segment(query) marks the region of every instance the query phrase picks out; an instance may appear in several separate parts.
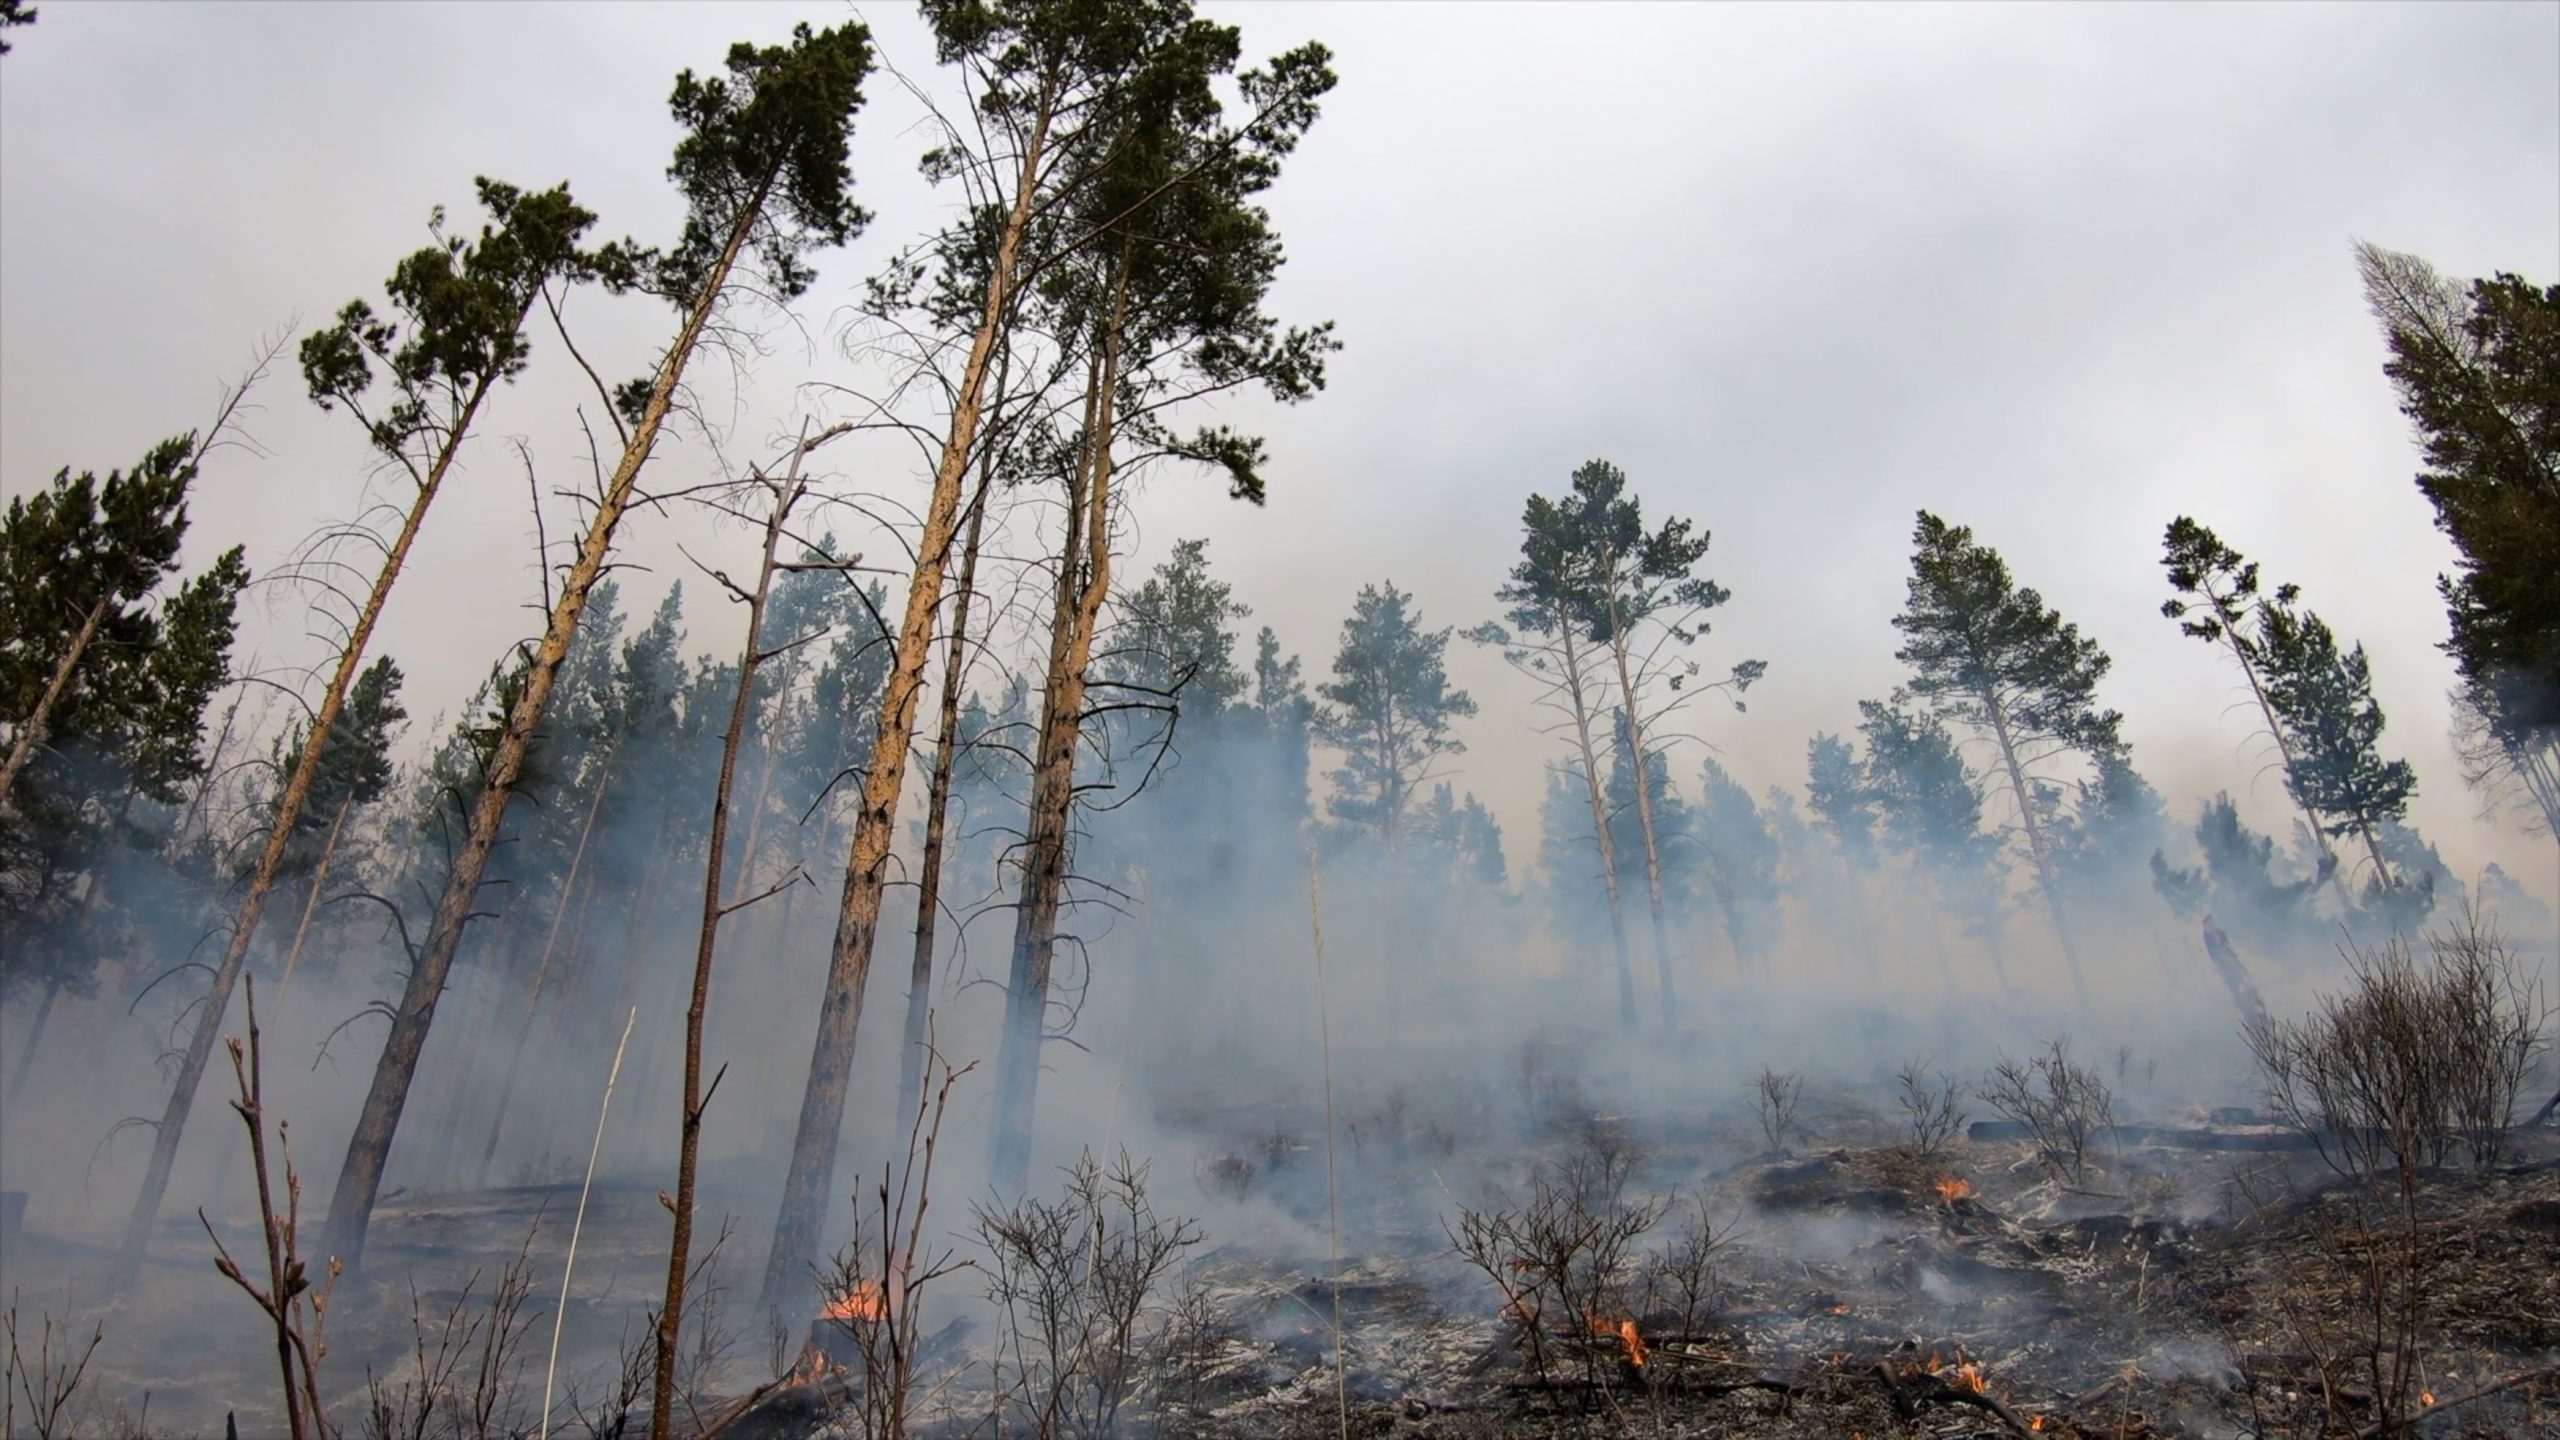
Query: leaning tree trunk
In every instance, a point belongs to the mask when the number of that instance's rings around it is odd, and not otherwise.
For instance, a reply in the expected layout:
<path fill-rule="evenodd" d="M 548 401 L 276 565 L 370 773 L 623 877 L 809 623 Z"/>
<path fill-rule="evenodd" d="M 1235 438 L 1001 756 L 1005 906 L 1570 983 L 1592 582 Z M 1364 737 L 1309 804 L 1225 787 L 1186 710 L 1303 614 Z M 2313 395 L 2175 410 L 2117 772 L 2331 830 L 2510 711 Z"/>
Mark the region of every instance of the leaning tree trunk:
<path fill-rule="evenodd" d="M 830 1194 L 858 1023 L 887 880 L 887 865 L 943 579 L 957 529 L 961 483 L 976 445 L 988 368 L 1012 308 L 1014 279 L 1044 153 L 1048 116 L 1042 113 L 1023 156 L 1014 202 L 998 242 L 982 310 L 955 394 L 952 417 L 935 473 L 874 743 L 850 842 L 846 875 L 808 1074 L 760 1299 L 769 1316 L 791 1310 L 811 1286 L 819 1226 Z"/>
<path fill-rule="evenodd" d="M 498 374 L 493 370 L 476 383 L 424 477 L 352 629 L 277 805 L 264 849 L 234 917 L 228 942 L 192 1031 L 167 1106 L 155 1132 L 155 1145 L 113 1274 L 112 1288 L 122 1291 L 138 1273 L 165 1194 L 183 1130 L 236 983 L 331 734 L 362 661 L 366 647 L 422 523 Z"/>
<path fill-rule="evenodd" d="M 1018 1194 L 1026 1178 L 1052 965 L 1065 877 L 1077 754 L 1093 638 L 1110 580 L 1110 510 L 1122 316 L 1129 278 L 1125 253 L 1118 267 L 1113 307 L 1088 393 L 1084 451 L 1077 463 L 1087 474 L 1084 496 L 1071 496 L 1053 620 L 1049 666 L 1032 788 L 997 1078 L 997 1108 L 991 1180 L 1000 1194 Z"/>
<path fill-rule="evenodd" d="M 280 1010 L 304 948 L 315 913 L 320 903 L 325 883 L 343 827 L 356 802 L 352 789 L 337 808 L 310 881 L 307 895 L 280 978 L 277 1005 Z"/>
<path fill-rule="evenodd" d="M 492 754 L 471 820 L 396 1013 L 331 1197 L 326 1249 L 351 1271 L 359 1268 L 369 1221 L 416 1068 L 504 815 L 591 592 L 603 574 L 613 537 L 672 403 L 676 388 L 774 183 L 770 175 L 741 210 L 656 376 L 638 423 L 598 502 L 532 659 L 524 689 Z"/>
<path fill-rule="evenodd" d="M 1664 1030 L 1672 1030 L 1677 1015 L 1658 846 L 1650 800 L 1650 771 L 1638 696 L 1634 688 L 1626 626 L 1615 618 L 1617 599 L 1611 595 L 1613 619 L 1612 647 L 1619 675 L 1623 712 L 1634 762 L 1633 786 L 1646 866 L 1648 896 Z"/>
<path fill-rule="evenodd" d="M 2257 668 L 2235 625 L 2225 620 L 2221 628 L 2226 643 L 2243 672 L 2270 735 L 2274 738 L 2284 770 L 2287 795 L 2294 799 L 2323 858 L 2331 862 L 2329 880 L 2341 906 L 2341 921 L 2351 923 L 2355 908 L 2328 837 L 2318 817 L 2295 791 L 2292 779 L 2296 759 L 2293 745 L 2279 719 Z"/>
<path fill-rule="evenodd" d="M 993 466 L 991 453 L 983 462 L 980 483 L 972 505 L 953 602 L 952 630 L 947 642 L 939 704 L 935 758 L 929 781 L 924 839 L 918 878 L 918 907 L 904 1030 L 897 1116 L 913 1115 L 921 1102 L 938 913 L 945 856 L 947 817 L 953 778 L 970 612 Z"/>
<path fill-rule="evenodd" d="M 114 598 L 112 588 L 88 610 L 31 714 L 21 724 L 4 763 L 0 763 L 0 808 L 8 807 L 17 779 L 43 738 L 50 715 L 61 699 Z"/>
<path fill-rule="evenodd" d="M 18 1100 L 32 1072 L 33 1065 L 61 986 L 60 977 L 56 975 L 48 978 L 41 1001 L 31 1021 L 22 1052 L 11 1070 L 6 1096 L 12 1101 Z"/>
<path fill-rule="evenodd" d="M 674 1419 L 677 1352 L 688 1272 L 701 1123 L 706 1101 L 701 1089 L 704 1022 L 720 921 L 734 906 L 723 902 L 729 808 L 740 748 L 754 707 L 753 686 L 764 654 L 763 626 L 778 549 L 790 509 L 798 497 L 798 474 L 806 443 L 805 425 L 800 448 L 794 448 L 788 480 L 774 490 L 755 590 L 749 598 L 747 632 L 710 817 L 699 934 L 686 1015 L 678 1179 L 672 1210 L 672 1236 L 665 1290 L 656 1323 L 652 1440 L 671 1440 Z"/>
<path fill-rule="evenodd" d="M 2269 1017 L 2261 995 L 2242 960 L 2212 916 L 2206 916 L 2202 926 L 2202 940 L 2211 962 L 2241 1013 L 2245 1030 L 2253 1036 L 2265 1032 L 2269 1024 Z"/>
<path fill-rule="evenodd" d="M 2070 925 L 2052 869 L 2047 841 L 2035 811 L 2033 793 L 2025 775 L 2007 713 L 1994 696 L 1983 697 L 2027 842 L 2039 889 L 2046 902 L 2077 999 L 2085 1010 L 2089 996 Z"/>
<path fill-rule="evenodd" d="M 1622 1028 L 1631 1031 L 1637 1027 L 1634 986 L 1621 890 L 1616 868 L 1615 848 L 1607 817 L 1603 782 L 1598 771 L 1575 636 L 1577 628 L 1569 615 L 1559 615 L 1567 670 L 1566 684 L 1604 882 L 1614 953 Z"/>

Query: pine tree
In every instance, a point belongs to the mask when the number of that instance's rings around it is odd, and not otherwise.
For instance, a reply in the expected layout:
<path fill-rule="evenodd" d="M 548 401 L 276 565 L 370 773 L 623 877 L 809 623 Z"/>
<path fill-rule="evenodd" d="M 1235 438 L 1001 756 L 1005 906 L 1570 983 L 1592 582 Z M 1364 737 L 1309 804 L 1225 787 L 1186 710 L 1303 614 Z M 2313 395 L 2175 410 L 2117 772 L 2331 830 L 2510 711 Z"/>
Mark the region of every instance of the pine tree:
<path fill-rule="evenodd" d="M 2325 851 L 2311 873 L 2296 876 L 2281 872 L 2274 838 L 2249 829 L 2226 791 L 2201 804 L 2192 833 L 2202 860 L 2198 866 L 2183 869 L 2169 864 L 2163 851 L 2155 849 L 2150 860 L 2156 890 L 2182 917 L 2217 919 L 2227 928 L 2239 932 L 2242 943 L 2251 950 L 2274 951 L 2298 944 L 2311 933 L 2304 911 L 2311 890 L 2327 880 L 2337 861 Z"/>
<path fill-rule="evenodd" d="M 1818 733 L 1808 743 L 1807 802 L 1852 870 L 1863 872 L 1873 869 L 1877 859 L 1875 798 L 1853 748 L 1836 734 Z"/>
<path fill-rule="evenodd" d="M 56 710 L 73 696 L 76 679 L 104 653 L 138 651 L 151 637 L 149 614 L 142 601 L 172 573 L 187 526 L 186 500 L 201 457 L 195 434 L 158 443 L 131 471 L 112 471 L 103 483 L 92 473 L 58 472 L 48 490 L 12 500 L 0 527 L 0 706 L 12 733 L 5 760 L 0 762 L 0 814 L 13 805 L 19 778 L 43 742 Z"/>
<path fill-rule="evenodd" d="M 1780 848 L 1753 796 L 1712 757 L 1704 762 L 1695 834 L 1739 970 L 1758 963 L 1765 973 L 1767 958 L 1780 942 Z"/>
<path fill-rule="evenodd" d="M 1600 638 L 1599 608 L 1585 569 L 1590 561 L 1578 530 L 1578 509 L 1533 493 L 1525 506 L 1521 555 L 1495 598 L 1508 607 L 1505 623 L 1487 622 L 1466 633 L 1469 640 L 1496 648 L 1508 664 L 1540 686 L 1540 705 L 1554 712 L 1574 751 L 1565 771 L 1578 781 L 1590 812 L 1583 838 L 1597 847 L 1617 982 L 1621 1026 L 1632 1030 L 1637 1022 L 1632 971 L 1616 849 L 1593 729 L 1605 711 L 1606 667 L 1614 652 Z M 1558 878 L 1575 871 L 1567 850 L 1550 857 L 1549 874 Z"/>
<path fill-rule="evenodd" d="M 1221 426 L 1178 435 L 1165 417 L 1184 402 L 1248 388 L 1284 404 L 1306 400 L 1322 388 L 1331 326 L 1284 330 L 1263 308 L 1283 260 L 1280 243 L 1260 202 L 1335 82 L 1323 46 L 1305 45 L 1237 78 L 1249 115 L 1241 124 L 1225 119 L 1210 83 L 1235 65 L 1239 41 L 1233 28 L 1192 23 L 1165 48 L 1148 102 L 1132 109 L 1110 164 L 1068 216 L 1096 238 L 1080 264 L 1053 269 L 1041 295 L 1053 329 L 1077 339 L 1088 358 L 1083 418 L 1074 442 L 1060 452 L 1067 499 L 1009 978 L 1004 1042 L 998 1055 L 995 1172 L 1000 1188 L 1017 1187 L 1026 1169 L 1051 970 L 1068 869 L 1069 839 L 1093 645 L 1111 583 L 1113 537 L 1126 489 L 1123 448 L 1223 471 L 1232 497 L 1261 502 L 1265 443 Z"/>
<path fill-rule="evenodd" d="M 1906 691 L 1936 714 L 1993 741 L 1997 763 L 1994 771 L 2013 806 L 2039 890 L 2047 903 L 2075 988 L 2085 1000 L 2087 991 L 2057 869 L 2057 853 L 2036 788 L 2050 762 L 2074 753 L 2091 760 L 2120 749 L 2118 712 L 2098 708 L 2094 691 L 2112 663 L 2102 650 L 2045 604 L 2037 590 L 2017 586 L 1999 553 L 1974 541 L 1972 531 L 1921 511 L 1915 529 L 1915 554 L 1905 609 L 1892 622 L 1906 640 L 1895 656 L 1912 668 Z"/>
<path fill-rule="evenodd" d="M 1915 712 L 1905 704 L 1861 701 L 1861 735 L 1869 742 L 1865 773 L 1882 832 L 1909 863 L 1922 886 L 1943 909 L 1956 914 L 1998 959 L 2003 904 L 1995 864 L 2003 838 L 1983 825 L 1983 790 L 1964 760 L 1953 732 L 1931 712 Z"/>
<path fill-rule="evenodd" d="M 551 284 L 590 275 L 595 263 L 575 243 L 595 218 L 571 202 L 565 186 L 535 195 L 483 177 L 475 183 L 493 221 L 475 241 L 442 234 L 440 210 L 434 220 L 438 241 L 401 261 L 385 286 L 398 319 L 381 318 L 365 301 L 350 302 L 333 324 L 304 339 L 299 356 L 311 398 L 325 409 L 345 409 L 363 426 L 373 446 L 402 469 L 415 489 L 399 530 L 387 545 L 368 593 L 346 625 L 346 640 L 268 828 L 264 846 L 232 921 L 226 947 L 191 1032 L 117 1262 L 113 1285 L 121 1291 L 139 1271 L 196 1091 L 226 1013 L 228 997 L 254 938 L 332 730 L 363 661 L 365 648 L 427 512 L 490 393 L 522 371 L 530 355 L 521 328 L 537 295 Z M 387 386 L 386 398 L 373 400 L 377 365 Z"/>
<path fill-rule="evenodd" d="M 2422 444 L 2425 466 L 2416 479 L 2458 555 L 2457 573 L 2439 579 L 2452 630 L 2446 649 L 2502 737 L 2545 758 L 2560 740 L 2560 285 L 2538 286 L 2507 272 L 2463 284 L 2447 279 L 2419 258 L 2360 244 L 2357 255 L 2369 304 L 2383 327 L 2391 357 L 2384 367 Z"/>
<path fill-rule="evenodd" d="M 2267 657 L 2269 699 L 2288 737 L 2287 783 L 2328 838 L 2354 833 L 2362 839 L 2374 867 L 2373 881 L 2387 889 L 2396 883 L 2381 846 L 2380 827 L 2403 816 L 2416 787 L 2414 769 L 2404 760 L 2382 758 L 2377 745 L 2386 720 L 2372 693 L 2369 661 L 2361 644 L 2342 653 L 2330 628 L 2314 613 L 2276 605 L 2263 612 L 2261 636 Z"/>
<path fill-rule="evenodd" d="M 559 581 L 541 641 L 530 653 L 526 685 L 509 712 L 459 854 L 427 928 L 330 1200 L 329 1247 L 351 1270 L 361 1263 L 364 1237 L 421 1050 L 517 779 L 543 720 L 558 674 L 689 363 L 743 265 L 755 273 L 764 295 L 784 302 L 804 292 L 814 278 L 803 254 L 847 242 L 869 217 L 851 200 L 846 140 L 873 59 L 867 29 L 855 23 L 815 33 L 804 23 L 785 46 L 758 47 L 741 41 L 726 56 L 727 77 L 680 74 L 668 105 L 685 131 L 669 171 L 689 210 L 679 243 L 666 253 L 642 256 L 622 249 L 609 257 L 610 279 L 670 301 L 680 316 L 678 331 L 649 378 L 620 392 L 628 428 L 623 453 L 596 496 L 572 563 Z"/>
<path fill-rule="evenodd" d="M 2175 595 L 2162 605 L 2163 616 L 2179 622 L 2182 633 L 2224 647 L 2243 674 L 2268 736 L 2273 740 L 2283 764 L 2288 794 L 2315 825 L 2319 822 L 2293 787 L 2294 743 L 2269 694 L 2264 621 L 2270 606 L 2290 606 L 2299 594 L 2297 585 L 2284 584 L 2262 597 L 2258 563 L 2246 559 L 2201 523 L 2182 515 L 2172 520 L 2164 538 L 2163 563 Z M 2337 880 L 2341 901 L 2346 900 L 2342 880 Z M 2324 854 L 2329 848 L 2325 834 L 2319 840 Z M 2324 867 L 2334 878 L 2336 865 Z"/>
<path fill-rule="evenodd" d="M 1439 759 L 1464 753 L 1466 746 L 1453 732 L 1454 721 L 1477 714 L 1476 702 L 1465 691 L 1450 688 L 1443 658 L 1451 630 L 1425 631 L 1410 606 L 1411 595 L 1388 583 L 1363 586 L 1343 627 L 1330 680 L 1316 689 L 1324 704 L 1314 715 L 1314 737 L 1344 754 L 1344 764 L 1334 772 L 1326 811 L 1338 820 L 1373 831 L 1390 851 L 1398 847 L 1400 823 Z"/>
<path fill-rule="evenodd" d="M 1730 599 L 1723 586 L 1693 573 L 1710 546 L 1710 535 L 1685 518 L 1671 518 L 1650 531 L 1621 469 L 1596 459 L 1575 470 L 1572 495 L 1562 506 L 1578 558 L 1573 568 L 1586 588 L 1590 623 L 1615 663 L 1622 723 L 1637 754 L 1655 753 L 1647 737 L 1655 724 L 1697 690 L 1683 688 L 1701 672 L 1694 660 L 1665 661 L 1666 647 L 1688 647 L 1710 630 L 1705 615 Z M 1633 791 L 1651 915 L 1662 1023 L 1669 1029 L 1676 1021 L 1660 835 L 1647 786 Z M 1740 694 L 1765 673 L 1765 661 L 1747 660 L 1735 665 L 1727 677 L 1700 689 L 1727 691 L 1740 710 Z M 1658 679 L 1675 697 L 1666 701 L 1654 698 Z"/>

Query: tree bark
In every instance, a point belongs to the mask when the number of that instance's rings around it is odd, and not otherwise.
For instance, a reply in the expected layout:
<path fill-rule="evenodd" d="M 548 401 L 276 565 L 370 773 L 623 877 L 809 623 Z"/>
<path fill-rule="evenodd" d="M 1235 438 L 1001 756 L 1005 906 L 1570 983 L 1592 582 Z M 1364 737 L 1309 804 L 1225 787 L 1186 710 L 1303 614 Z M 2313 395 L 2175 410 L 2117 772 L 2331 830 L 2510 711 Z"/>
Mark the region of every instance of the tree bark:
<path fill-rule="evenodd" d="M 676 387 L 774 184 L 770 174 L 741 210 L 657 375 L 624 453 L 602 492 L 569 573 L 562 583 L 518 700 L 490 760 L 464 844 L 457 856 L 395 1016 L 331 1198 L 327 1250 L 350 1271 L 359 1270 L 370 1217 L 424 1043 L 510 799 L 546 709 L 548 699 L 593 588 L 602 576 L 614 534 L 673 402 Z"/>
<path fill-rule="evenodd" d="M 954 398 L 954 410 L 934 478 L 874 745 L 852 834 L 842 896 L 805 1090 L 761 1295 L 761 1307 L 772 1317 L 795 1308 L 811 1287 L 819 1226 L 830 1191 L 854 1046 L 887 877 L 887 864 L 944 573 L 955 536 L 961 482 L 975 448 L 989 363 L 1012 308 L 1016 267 L 1031 214 L 1050 119 L 1046 111 L 1037 119 L 1019 171 L 1016 193 L 991 266 L 984 305 Z"/>
<path fill-rule="evenodd" d="M 88 610 L 31 714 L 21 724 L 4 763 L 0 765 L 0 809 L 11 808 L 15 783 L 42 739 L 51 713 L 68 689 L 71 680 L 115 596 L 112 588 Z"/>
<path fill-rule="evenodd" d="M 946 647 L 934 763 L 929 782 L 924 841 L 918 879 L 918 908 L 903 1036 L 898 1116 L 913 1115 L 921 1099 L 949 800 L 956 762 L 957 733 L 966 660 L 969 617 L 993 470 L 991 453 L 982 464 L 980 483 L 971 509 L 953 603 L 952 629 Z"/>
<path fill-rule="evenodd" d="M 2034 808 L 2033 794 L 2023 770 L 2005 707 L 1999 703 L 1998 696 L 1986 694 L 1983 698 L 2027 841 L 2040 892 L 2046 901 L 2078 1001 L 2085 1010 L 2090 1000 L 2073 936 L 2051 868 L 2046 839 Z"/>
<path fill-rule="evenodd" d="M 234 918 L 226 948 L 192 1032 L 164 1113 L 156 1128 L 154 1147 L 111 1280 L 111 1290 L 123 1291 L 139 1271 L 163 1199 L 185 1125 L 239 975 L 318 769 L 329 737 L 362 662 L 366 648 L 426 514 L 498 376 L 493 369 L 476 383 L 423 479 L 355 623 L 278 803 L 266 843 Z"/>
<path fill-rule="evenodd" d="M 784 525 L 799 494 L 799 470 L 807 442 L 804 424 L 801 445 L 793 450 L 788 478 L 778 487 L 769 482 L 772 503 L 755 590 L 749 599 L 747 631 L 710 819 L 699 933 L 686 1017 L 678 1180 L 672 1209 L 672 1237 L 665 1290 L 656 1325 L 652 1440 L 671 1440 L 674 1417 L 677 1352 L 688 1272 L 701 1122 L 706 1100 L 701 1088 L 704 1023 L 720 921 L 730 908 L 723 900 L 729 807 L 739 753 L 754 706 L 753 686 L 764 655 L 763 624 Z"/>
<path fill-rule="evenodd" d="M 1129 262 L 1124 251 L 1115 275 L 1113 308 L 1092 373 L 1080 467 L 1086 473 L 1083 496 L 1071 495 L 1056 596 L 1036 768 L 1034 772 L 997 1077 L 997 1110 L 991 1182 L 1001 1194 L 1018 1194 L 1026 1178 L 1047 1002 L 1067 860 L 1074 778 L 1092 643 L 1110 580 L 1110 507 L 1121 346 Z"/>
<path fill-rule="evenodd" d="M 1619 674 L 1621 695 L 1635 770 L 1633 785 L 1646 865 L 1648 897 L 1656 958 L 1663 1029 L 1668 1031 L 1675 1025 L 1676 1011 L 1669 942 L 1656 834 L 1651 810 L 1649 757 L 1645 747 L 1639 697 L 1634 687 L 1627 632 L 1613 585 L 1610 601 L 1613 622 L 1611 644 Z"/>
<path fill-rule="evenodd" d="M 2252 1034 L 2264 1031 L 2270 1021 L 2262 998 L 2245 965 L 2212 917 L 2207 915 L 2202 924 L 2202 941 L 2211 961 L 2241 1014 L 2245 1025 Z"/>
<path fill-rule="evenodd" d="M 1566 686 L 1604 880 L 1614 953 L 1622 1029 L 1633 1031 L 1637 1026 L 1634 987 L 1622 896 L 1616 868 L 1614 840 L 1609 827 L 1602 782 L 1590 733 L 1589 713 L 1573 619 L 1560 608 L 1558 612 L 1565 656 Z"/>

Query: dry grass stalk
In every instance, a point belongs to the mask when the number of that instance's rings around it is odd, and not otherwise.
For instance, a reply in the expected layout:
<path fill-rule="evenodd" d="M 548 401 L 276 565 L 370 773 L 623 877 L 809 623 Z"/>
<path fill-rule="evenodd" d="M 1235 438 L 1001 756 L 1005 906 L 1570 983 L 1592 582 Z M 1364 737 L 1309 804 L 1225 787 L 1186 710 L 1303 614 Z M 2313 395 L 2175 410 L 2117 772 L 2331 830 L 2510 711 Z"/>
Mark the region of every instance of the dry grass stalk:
<path fill-rule="evenodd" d="M 599 1114 L 599 1118 L 564 1265 L 560 1302 L 555 1306 L 554 1323 L 545 1374 L 543 1403 L 538 1433 L 542 1440 L 548 1440 L 562 1329 L 574 1266 L 611 1101 L 630 1035 L 636 1023 L 636 1006 L 629 1014 L 610 1067 Z"/>

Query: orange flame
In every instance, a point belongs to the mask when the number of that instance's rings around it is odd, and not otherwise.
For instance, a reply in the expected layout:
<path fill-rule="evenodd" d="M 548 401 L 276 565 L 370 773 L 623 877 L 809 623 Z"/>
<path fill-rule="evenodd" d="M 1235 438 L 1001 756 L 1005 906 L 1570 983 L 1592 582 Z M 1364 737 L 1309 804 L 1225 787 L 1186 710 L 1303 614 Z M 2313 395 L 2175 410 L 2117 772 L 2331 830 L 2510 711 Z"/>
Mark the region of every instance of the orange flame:
<path fill-rule="evenodd" d="M 821 1310 L 819 1318 L 825 1321 L 847 1322 L 854 1321 L 876 1321 L 886 1318 L 887 1304 L 883 1287 L 879 1280 L 863 1279 L 844 1294 L 832 1300 Z"/>
<path fill-rule="evenodd" d="M 1631 1364 L 1639 1368 L 1646 1364 L 1647 1348 L 1633 1319 L 1622 1320 L 1618 1328 L 1618 1334 L 1625 1346 Z"/>
<path fill-rule="evenodd" d="M 2430 1391 L 2422 1391 L 2420 1398 L 2423 1407 L 2433 1407 L 2437 1402 L 2435 1395 Z"/>
<path fill-rule="evenodd" d="M 1935 1188 L 1944 1203 L 1951 1207 L 1956 1202 L 1970 1197 L 1973 1188 L 1969 1182 L 1959 1177 L 1950 1176 L 1941 1178 L 1935 1182 Z"/>
<path fill-rule="evenodd" d="M 2044 1428 L 2044 1417 L 2039 1414 L 2030 1417 L 2029 1429 L 2033 1432 L 2041 1432 Z"/>
<path fill-rule="evenodd" d="M 1958 1367 L 1952 1383 L 1957 1387 L 1975 1394 L 1987 1394 L 1987 1382 L 1978 1365 L 1967 1362 Z"/>

